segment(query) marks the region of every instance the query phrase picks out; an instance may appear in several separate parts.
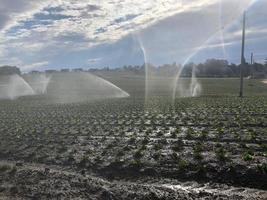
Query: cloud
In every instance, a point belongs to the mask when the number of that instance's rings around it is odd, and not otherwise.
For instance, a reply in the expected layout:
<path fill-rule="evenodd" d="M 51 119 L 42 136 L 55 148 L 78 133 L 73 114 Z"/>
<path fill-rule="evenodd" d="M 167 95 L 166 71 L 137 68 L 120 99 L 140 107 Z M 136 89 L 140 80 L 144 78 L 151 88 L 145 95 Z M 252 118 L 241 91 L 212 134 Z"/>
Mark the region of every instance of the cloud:
<path fill-rule="evenodd" d="M 141 0 L 137 1 L 127 0 L 93 0 L 87 1 L 63 0 L 1 0 L 0 15 L 0 52 L 5 52 L 0 54 L 0 64 L 6 62 L 6 56 L 11 60 L 20 60 L 20 64 L 24 66 L 29 63 L 38 63 L 49 59 L 49 65 L 65 63 L 63 59 L 73 53 L 76 59 L 70 61 L 71 65 L 84 65 L 89 63 L 87 53 L 96 54 L 95 58 L 104 58 L 94 63 L 108 63 L 121 64 L 120 59 L 127 63 L 127 56 L 130 63 L 137 59 L 140 63 L 140 54 L 141 50 L 138 41 L 140 40 L 146 51 L 149 60 L 156 63 L 177 61 L 181 61 L 194 52 L 195 49 L 201 46 L 205 46 L 208 39 L 215 36 L 217 31 L 238 20 L 241 12 L 251 4 L 252 0 L 223 0 L 193 0 L 189 1 L 177 0 Z M 239 38 L 238 30 L 234 29 L 224 33 L 225 44 L 229 44 Z M 263 19 L 254 30 L 256 35 L 260 32 L 264 33 L 260 24 L 264 23 Z M 215 38 L 210 45 L 215 48 L 217 43 Z M 129 39 L 129 35 L 133 35 L 134 40 Z M 133 44 L 136 50 L 131 49 Z M 103 53 L 94 53 L 101 50 Z"/>
<path fill-rule="evenodd" d="M 7 0 L 3 0 L 4 2 L 3 10 L 5 10 L 1 16 L 2 25 L 0 28 L 6 31 L 12 31 L 19 35 L 21 29 L 27 30 L 31 36 L 36 32 L 45 31 L 47 40 L 52 40 L 56 37 L 67 32 L 74 31 L 78 34 L 83 34 L 88 40 L 88 47 L 105 42 L 115 42 L 130 33 L 128 32 L 139 30 L 152 24 L 159 20 L 175 14 L 176 13 L 183 12 L 187 10 L 194 9 L 211 4 L 209 0 L 195 0 L 188 3 L 182 3 L 182 1 L 172 0 L 158 0 L 150 1 L 142 0 L 135 2 L 128 0 L 123 1 L 113 0 L 108 2 L 101 0 L 83 1 L 75 1 L 71 0 L 59 1 L 54 1 L 48 0 L 42 1 L 30 0 L 26 2 L 21 0 L 15 0 L 11 2 Z"/>
<path fill-rule="evenodd" d="M 88 59 L 88 64 L 93 64 L 97 63 L 103 59 L 102 57 L 98 57 L 96 58 L 92 58 Z"/>
<path fill-rule="evenodd" d="M 29 0 L 26 1 L 22 0 L 11 0 L 13 1 L 7 0 L 1 0 L 0 13 L 0 30 L 6 30 L 12 27 L 13 26 L 17 25 L 21 19 L 26 20 L 32 17 L 33 14 L 40 11 L 42 8 L 50 4 L 51 0 L 45 0 L 41 1 Z"/>
<path fill-rule="evenodd" d="M 211 47 L 212 43 L 215 43 L 217 47 L 221 47 L 233 41 L 225 41 L 226 37 L 232 37 L 231 33 L 224 37 L 223 42 L 221 39 L 221 33 L 226 35 L 225 30 L 234 26 L 233 31 L 239 30 L 241 26 L 240 19 L 245 8 L 249 7 L 250 1 L 225 1 L 214 3 L 197 10 L 191 10 L 177 14 L 173 16 L 160 21 L 142 31 L 137 36 L 146 56 L 146 62 L 158 64 L 163 64 L 169 62 L 175 62 L 182 63 L 197 56 L 199 51 L 201 51 L 208 47 Z"/>
<path fill-rule="evenodd" d="M 48 61 L 41 61 L 43 62 L 38 62 L 29 64 L 25 64 L 22 66 L 21 67 L 22 70 L 25 71 L 29 71 L 35 69 L 35 70 L 39 68 L 47 66 L 49 63 Z"/>

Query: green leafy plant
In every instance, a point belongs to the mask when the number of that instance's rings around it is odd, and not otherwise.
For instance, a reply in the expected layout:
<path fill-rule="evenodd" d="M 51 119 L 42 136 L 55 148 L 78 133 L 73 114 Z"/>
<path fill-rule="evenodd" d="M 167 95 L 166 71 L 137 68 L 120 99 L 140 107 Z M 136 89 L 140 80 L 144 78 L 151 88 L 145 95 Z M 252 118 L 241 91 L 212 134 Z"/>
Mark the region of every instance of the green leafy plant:
<path fill-rule="evenodd" d="M 223 161 L 223 162 L 227 160 L 227 157 L 226 152 L 223 147 L 219 147 L 217 148 L 216 148 L 215 152 L 216 156 L 219 161 Z"/>
<path fill-rule="evenodd" d="M 179 152 L 183 150 L 184 148 L 184 142 L 181 140 L 177 140 L 173 146 L 172 145 L 172 150 L 176 152 Z"/>
<path fill-rule="evenodd" d="M 7 164 L 1 164 L 0 167 L 0 172 L 4 172 L 8 171 L 12 169 L 12 166 Z"/>
<path fill-rule="evenodd" d="M 258 164 L 257 167 L 260 172 L 264 174 L 267 174 L 267 163 L 261 163 L 263 164 Z"/>
<path fill-rule="evenodd" d="M 244 161 L 252 161 L 254 158 L 254 156 L 252 152 L 250 151 L 246 151 L 243 155 L 243 157 L 242 157 Z"/>
<path fill-rule="evenodd" d="M 136 151 L 133 156 L 135 160 L 139 160 L 143 157 L 143 153 L 141 149 L 140 149 Z"/>
<path fill-rule="evenodd" d="M 181 158 L 178 162 L 178 169 L 181 171 L 185 171 L 186 169 L 187 167 L 188 169 L 189 164 L 186 160 L 182 159 Z"/>
<path fill-rule="evenodd" d="M 202 145 L 199 141 L 198 144 L 197 142 L 193 149 L 193 155 L 196 160 L 202 160 L 203 158 L 202 152 L 204 148 L 203 145 L 203 143 Z"/>

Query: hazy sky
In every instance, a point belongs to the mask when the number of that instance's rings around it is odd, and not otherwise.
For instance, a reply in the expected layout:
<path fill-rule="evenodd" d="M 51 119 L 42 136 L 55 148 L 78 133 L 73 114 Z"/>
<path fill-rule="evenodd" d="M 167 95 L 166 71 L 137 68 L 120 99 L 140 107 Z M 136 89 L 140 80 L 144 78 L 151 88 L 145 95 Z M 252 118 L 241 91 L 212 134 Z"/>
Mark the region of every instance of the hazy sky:
<path fill-rule="evenodd" d="M 267 57 L 267 0 L 160 0 L 56 0 L 0 0 L 0 66 L 5 64 L 19 66 L 23 71 L 40 70 L 48 68 L 79 67 L 119 67 L 125 64 L 141 64 L 147 61 L 156 65 L 175 62 L 180 63 L 193 61 L 199 62 L 209 58 L 220 58 L 227 59 L 232 62 L 238 63 L 240 59 L 240 49 L 242 12 L 247 9 L 247 37 L 246 54 L 248 59 L 251 52 L 254 52 L 256 61 L 261 62 Z"/>

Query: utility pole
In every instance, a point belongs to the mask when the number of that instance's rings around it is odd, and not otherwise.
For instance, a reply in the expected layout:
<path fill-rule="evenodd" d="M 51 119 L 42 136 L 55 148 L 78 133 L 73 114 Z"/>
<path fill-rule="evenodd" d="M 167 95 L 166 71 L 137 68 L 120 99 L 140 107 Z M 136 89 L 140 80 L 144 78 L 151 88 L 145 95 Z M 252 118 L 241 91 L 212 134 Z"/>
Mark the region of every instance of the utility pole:
<path fill-rule="evenodd" d="M 254 63 L 254 58 L 253 60 L 254 55 L 252 51 L 251 56 L 251 65 L 255 64 Z"/>
<path fill-rule="evenodd" d="M 244 74 L 243 70 L 246 61 L 245 60 L 244 52 L 245 48 L 245 35 L 246 31 L 245 33 L 246 27 L 246 12 L 244 12 L 243 17 L 243 26 L 242 41 L 242 46 L 241 59 L 240 74 L 240 90 L 239 97 L 243 97 L 243 72 Z"/>

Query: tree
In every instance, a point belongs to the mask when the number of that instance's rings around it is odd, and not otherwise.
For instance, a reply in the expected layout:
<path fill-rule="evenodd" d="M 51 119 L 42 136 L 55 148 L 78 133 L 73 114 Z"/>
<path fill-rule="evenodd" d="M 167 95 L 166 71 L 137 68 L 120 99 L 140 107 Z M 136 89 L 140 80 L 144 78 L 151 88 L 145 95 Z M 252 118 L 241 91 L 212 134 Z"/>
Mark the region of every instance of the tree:
<path fill-rule="evenodd" d="M 182 74 L 183 76 L 190 77 L 192 76 L 193 68 L 197 66 L 192 62 L 189 63 L 185 64 L 184 67 Z"/>
<path fill-rule="evenodd" d="M 210 59 L 209 59 L 203 64 L 205 65 L 205 69 L 206 75 L 211 76 L 223 76 L 227 70 L 228 66 L 228 61 L 224 60 Z"/>
<path fill-rule="evenodd" d="M 19 74 L 20 76 L 21 72 L 20 69 L 14 66 L 3 66 L 1 67 L 0 68 L 0 75 L 8 75 Z"/>

